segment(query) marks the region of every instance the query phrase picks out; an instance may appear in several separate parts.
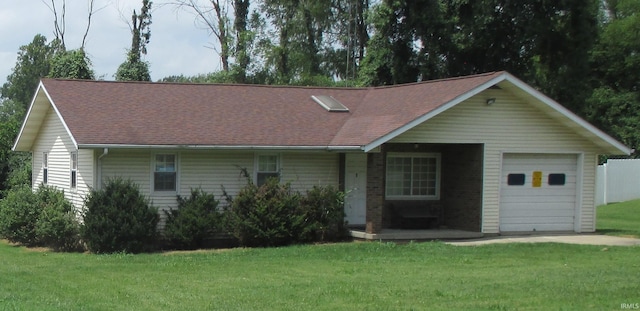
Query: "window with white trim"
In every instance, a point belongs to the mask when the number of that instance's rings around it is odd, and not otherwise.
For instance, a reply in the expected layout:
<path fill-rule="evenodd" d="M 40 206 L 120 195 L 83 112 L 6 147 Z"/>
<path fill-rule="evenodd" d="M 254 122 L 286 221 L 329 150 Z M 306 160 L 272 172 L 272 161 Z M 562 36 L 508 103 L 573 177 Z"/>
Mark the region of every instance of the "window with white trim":
<path fill-rule="evenodd" d="M 70 187 L 74 190 L 77 186 L 77 154 L 76 152 L 72 152 L 71 154 L 70 152 Z"/>
<path fill-rule="evenodd" d="M 387 199 L 439 199 L 440 171 L 440 154 L 432 153 L 388 153 L 386 164 L 386 186 L 385 193 Z"/>
<path fill-rule="evenodd" d="M 43 184 L 47 184 L 48 182 L 48 154 L 47 152 L 43 152 L 42 162 L 43 172 Z"/>
<path fill-rule="evenodd" d="M 271 154 L 269 155 L 256 155 L 256 185 L 259 186 L 263 185 L 269 178 L 279 178 L 279 168 L 280 164 L 279 157 L 280 156 Z"/>
<path fill-rule="evenodd" d="M 176 191 L 177 178 L 176 169 L 176 154 L 156 154 L 154 158 L 154 172 L 153 181 L 154 191 Z"/>

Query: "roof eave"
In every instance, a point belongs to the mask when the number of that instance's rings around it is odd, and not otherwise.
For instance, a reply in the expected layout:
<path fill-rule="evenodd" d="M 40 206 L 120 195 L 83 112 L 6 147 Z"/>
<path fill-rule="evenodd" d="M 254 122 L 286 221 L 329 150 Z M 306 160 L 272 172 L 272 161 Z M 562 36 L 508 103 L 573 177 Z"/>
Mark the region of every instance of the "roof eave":
<path fill-rule="evenodd" d="M 501 72 L 499 75 L 448 102 L 424 115 L 419 117 L 399 128 L 367 144 L 363 147 L 364 151 L 368 152 L 376 148 L 422 123 L 457 105 L 458 104 L 503 81 L 509 82 L 543 103 L 554 109 L 586 131 L 590 134 L 601 140 L 608 148 L 598 144 L 600 146 L 610 154 L 620 154 L 629 155 L 635 151 L 626 146 L 581 118 L 566 108 L 512 75 L 506 72 Z"/>
<path fill-rule="evenodd" d="M 30 104 L 29 108 L 15 142 L 12 148 L 12 151 L 31 151 L 37 135 L 33 137 L 25 137 L 26 133 L 25 131 L 30 122 L 36 122 L 32 120 L 35 107 L 38 103 L 38 99 L 41 91 L 42 91 L 48 103 L 53 109 L 63 126 L 74 146 L 77 150 L 78 145 L 75 139 L 47 90 L 41 79 Z M 46 116 L 46 113 L 40 121 L 38 126 L 41 126 L 42 122 Z"/>
<path fill-rule="evenodd" d="M 100 149 L 104 148 L 125 149 L 181 149 L 204 150 L 271 150 L 294 151 L 332 151 L 336 152 L 343 151 L 363 151 L 363 146 L 321 146 L 323 145 L 313 146 L 277 145 L 195 145 L 173 144 L 162 145 L 154 144 L 81 144 L 77 146 L 81 149 Z"/>
<path fill-rule="evenodd" d="M 595 143 L 600 146 L 609 154 L 619 154 L 630 155 L 635 151 L 625 145 L 591 124 L 578 116 L 557 102 L 512 75 L 505 73 L 505 80 L 513 84 L 522 90 L 548 106 L 554 109 L 567 118 L 578 125 L 582 129 L 586 130 L 588 135 L 589 134 L 601 140 L 605 144 L 599 143 Z"/>
<path fill-rule="evenodd" d="M 479 85 L 469 91 L 458 96 L 452 100 L 423 115 L 387 134 L 371 142 L 363 147 L 364 151 L 368 152 L 378 147 L 392 139 L 402 134 L 420 124 L 432 118 L 449 109 L 494 85 L 504 80 L 507 73 L 503 71 L 501 74 L 495 77 L 490 80 Z"/>

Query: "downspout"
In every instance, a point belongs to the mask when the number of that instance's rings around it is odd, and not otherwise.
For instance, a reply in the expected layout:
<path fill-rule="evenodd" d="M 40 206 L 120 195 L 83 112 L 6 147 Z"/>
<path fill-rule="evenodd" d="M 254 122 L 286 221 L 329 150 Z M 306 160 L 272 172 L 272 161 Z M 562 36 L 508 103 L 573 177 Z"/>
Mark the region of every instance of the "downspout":
<path fill-rule="evenodd" d="M 104 147 L 103 152 L 98 158 L 97 163 L 98 161 L 97 167 L 98 165 L 97 172 L 97 176 L 96 187 L 97 189 L 101 189 L 102 187 L 102 158 L 108 155 L 109 151 L 109 149 Z"/>

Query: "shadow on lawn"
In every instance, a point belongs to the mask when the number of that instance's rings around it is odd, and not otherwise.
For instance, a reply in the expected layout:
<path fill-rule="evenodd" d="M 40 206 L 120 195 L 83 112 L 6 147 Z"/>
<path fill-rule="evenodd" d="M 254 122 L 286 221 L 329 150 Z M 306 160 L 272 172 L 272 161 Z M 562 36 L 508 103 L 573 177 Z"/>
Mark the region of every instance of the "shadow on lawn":
<path fill-rule="evenodd" d="M 609 228 L 602 228 L 596 230 L 596 233 L 613 236 L 627 237 L 640 238 L 640 232 L 628 230 L 615 229 Z"/>

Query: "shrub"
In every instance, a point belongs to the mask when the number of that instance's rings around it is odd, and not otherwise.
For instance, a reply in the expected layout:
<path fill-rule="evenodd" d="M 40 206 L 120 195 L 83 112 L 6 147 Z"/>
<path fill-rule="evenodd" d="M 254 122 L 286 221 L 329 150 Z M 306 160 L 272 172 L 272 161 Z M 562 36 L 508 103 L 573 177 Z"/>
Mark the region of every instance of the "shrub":
<path fill-rule="evenodd" d="M 302 230 L 303 218 L 297 213 L 300 200 L 300 194 L 291 191 L 289 184 L 280 184 L 276 178 L 269 178 L 265 184 L 259 187 L 250 182 L 232 199 L 226 209 L 225 217 L 227 227 L 231 235 L 238 239 L 242 246 L 277 246 L 286 245 L 296 242 Z"/>
<path fill-rule="evenodd" d="M 89 250 L 96 253 L 104 253 L 123 252 L 134 253 L 151 250 L 156 243 L 157 227 L 159 216 L 157 211 L 141 193 L 138 186 L 130 180 L 124 180 L 120 178 L 108 180 L 101 190 L 91 190 L 85 201 L 84 223 L 81 227 L 81 235 Z"/>
<path fill-rule="evenodd" d="M 307 191 L 306 196 L 303 196 L 300 204 L 301 214 L 304 215 L 304 224 L 303 231 L 300 238 L 304 241 L 323 241 L 338 240 L 344 237 L 346 233 L 344 206 L 344 202 L 345 194 L 332 186 L 314 186 L 311 190 Z"/>
<path fill-rule="evenodd" d="M 40 214 L 35 229 L 39 242 L 58 251 L 72 251 L 80 249 L 79 236 L 79 223 L 77 219 L 74 206 L 64 196 L 64 192 L 48 186 L 41 186 L 36 193 L 36 202 Z"/>
<path fill-rule="evenodd" d="M 0 201 L 0 236 L 1 236 L 12 242 L 30 246 L 36 245 L 38 241 L 36 230 L 36 226 L 40 213 L 40 208 L 37 203 L 37 198 L 29 186 L 23 185 L 8 191 L 6 197 Z"/>
<path fill-rule="evenodd" d="M 165 211 L 166 218 L 166 222 L 164 230 L 164 235 L 172 245 L 174 247 L 184 249 L 191 249 L 202 248 L 207 238 L 211 237 L 219 227 L 220 221 L 220 215 L 217 208 L 219 203 L 215 198 L 213 194 L 209 194 L 200 189 L 192 189 L 190 197 L 186 198 L 177 195 L 178 208 Z"/>

